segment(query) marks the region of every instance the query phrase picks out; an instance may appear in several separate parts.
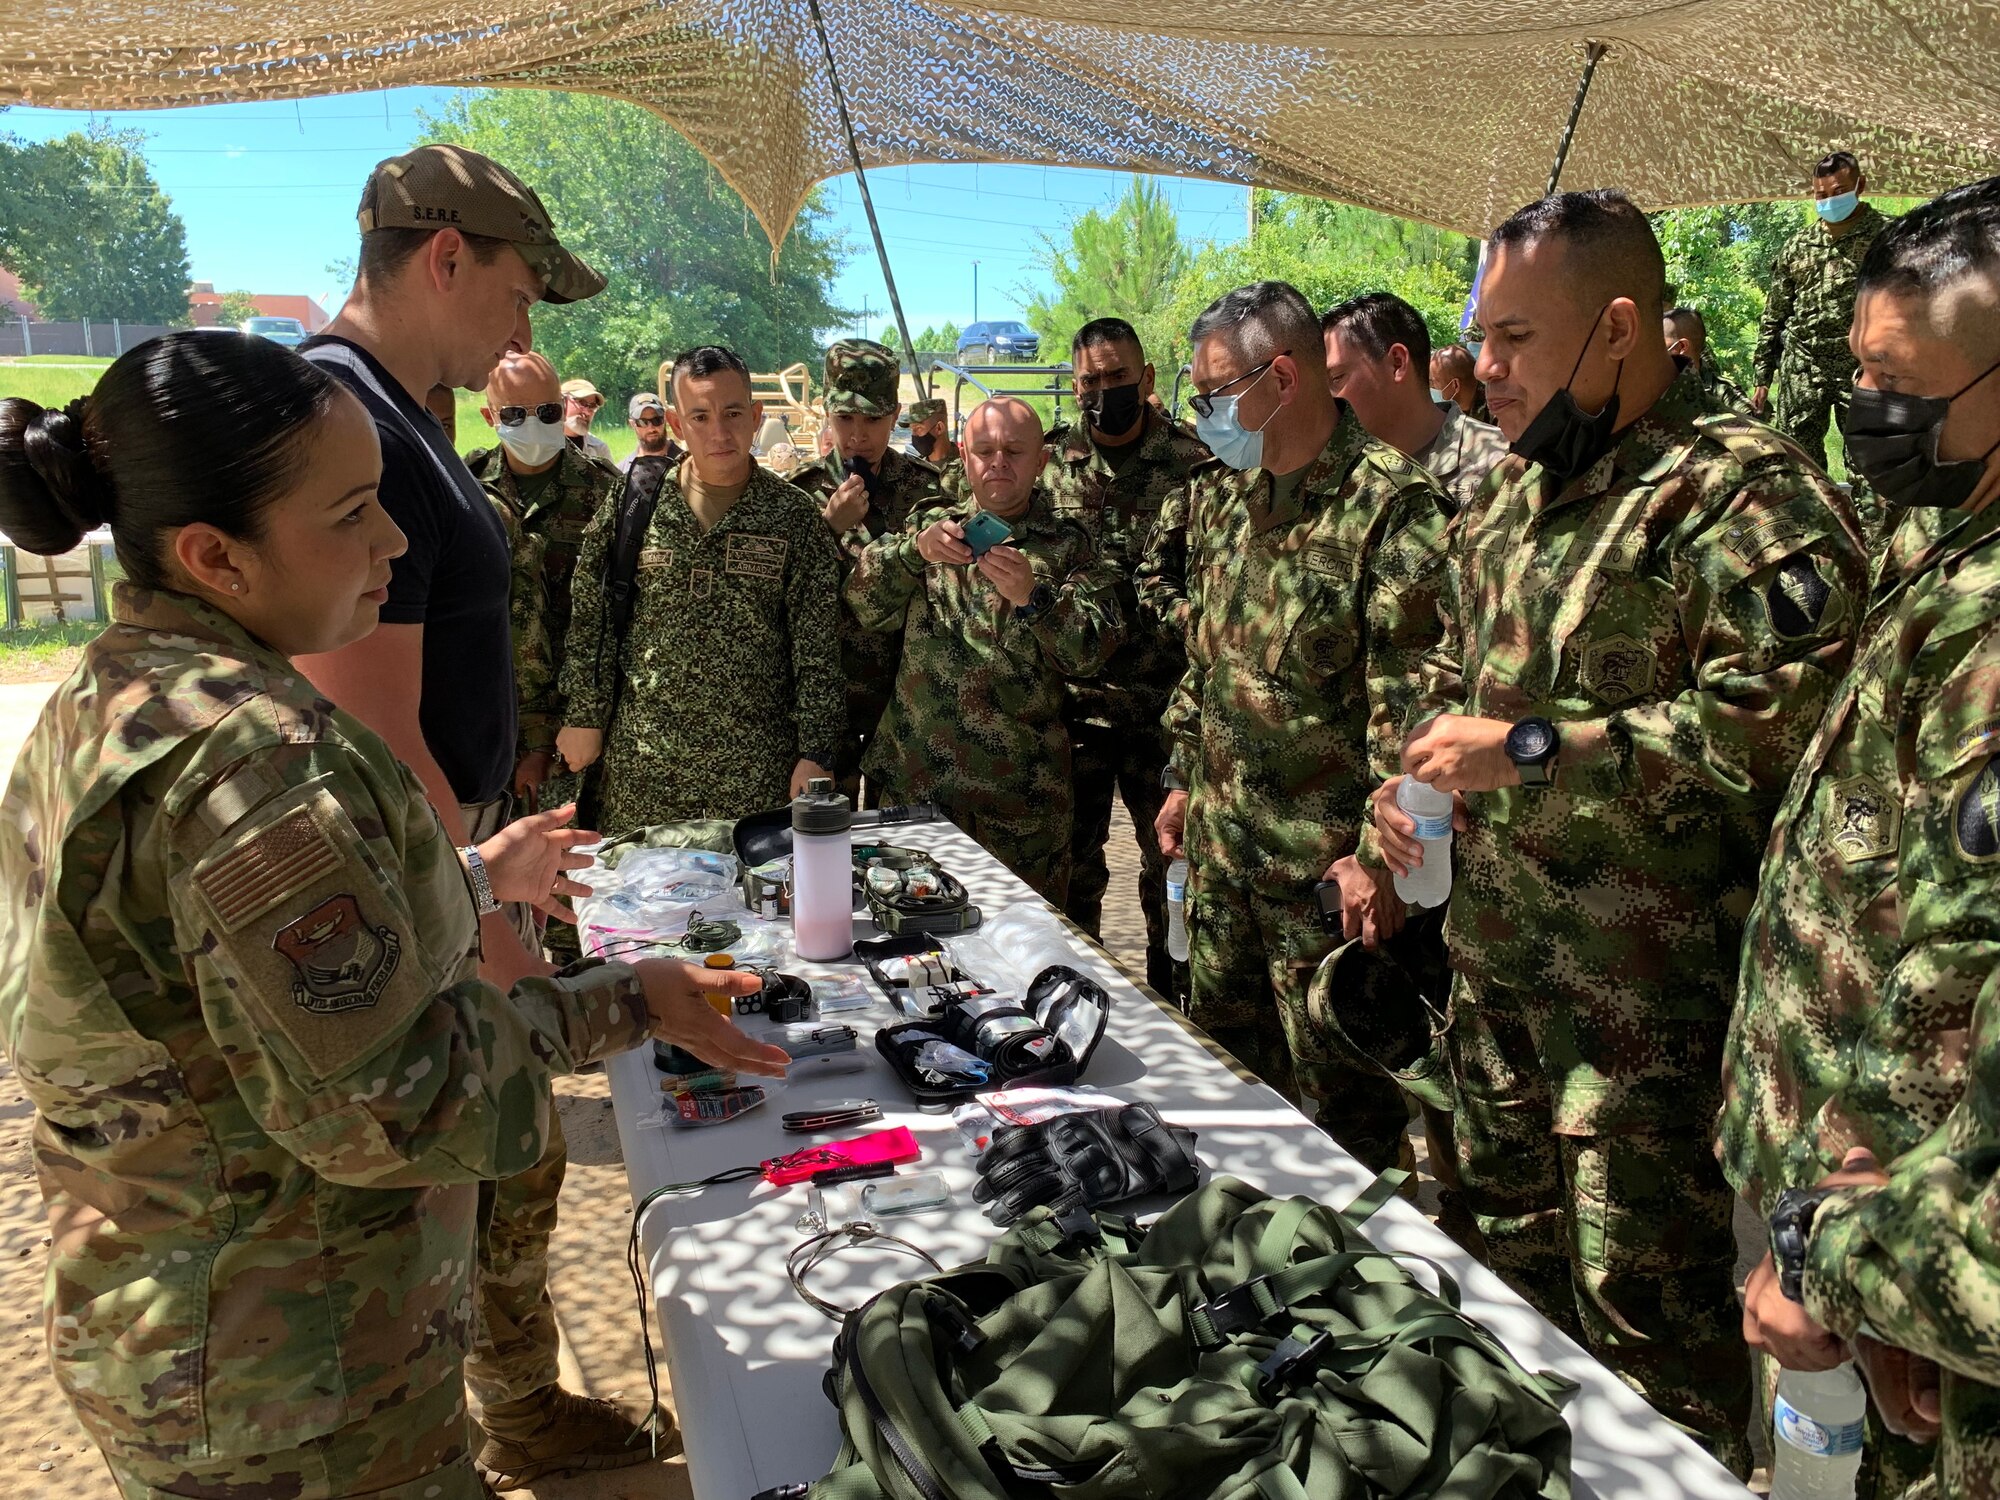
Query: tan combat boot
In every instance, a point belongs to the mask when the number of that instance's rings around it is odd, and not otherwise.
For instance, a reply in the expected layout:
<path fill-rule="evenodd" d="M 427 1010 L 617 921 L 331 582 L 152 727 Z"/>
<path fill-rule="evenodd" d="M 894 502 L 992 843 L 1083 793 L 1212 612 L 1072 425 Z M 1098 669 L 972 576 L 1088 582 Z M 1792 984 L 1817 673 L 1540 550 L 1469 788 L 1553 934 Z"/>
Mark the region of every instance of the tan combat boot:
<path fill-rule="evenodd" d="M 552 1384 L 526 1398 L 485 1407 L 479 1422 L 486 1436 L 475 1464 L 497 1491 L 517 1489 L 548 1475 L 587 1470 L 610 1470 L 641 1463 L 655 1455 L 647 1422 L 633 1420 L 608 1400 L 579 1396 Z M 682 1452 L 682 1439 L 672 1413 L 659 1412 L 658 1455 L 664 1457 Z"/>

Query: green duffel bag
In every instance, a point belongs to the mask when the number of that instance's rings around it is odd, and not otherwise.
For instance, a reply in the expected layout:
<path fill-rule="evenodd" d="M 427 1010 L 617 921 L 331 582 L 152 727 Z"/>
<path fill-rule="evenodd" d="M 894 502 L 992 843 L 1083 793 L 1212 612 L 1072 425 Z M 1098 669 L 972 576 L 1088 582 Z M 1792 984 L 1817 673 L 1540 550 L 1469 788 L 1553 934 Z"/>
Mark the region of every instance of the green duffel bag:
<path fill-rule="evenodd" d="M 1391 1173 L 1350 1217 L 1305 1198 L 1278 1199 L 1232 1178 L 1215 1178 L 1144 1229 L 1127 1219 L 1030 1212 L 995 1245 L 986 1262 L 900 1285 L 874 1298 L 845 1321 L 826 1388 L 839 1408 L 844 1440 L 834 1470 L 822 1480 L 764 1491 L 756 1500 L 1013 1500 L 1023 1496 L 1127 1500 L 1373 1500 L 1377 1497 L 1568 1500 L 1571 1438 L 1557 1402 L 1573 1384 L 1524 1370 L 1493 1337 L 1458 1310 L 1458 1288 L 1446 1275 L 1434 1295 L 1397 1259 L 1371 1248 L 1355 1227 L 1393 1185 Z"/>

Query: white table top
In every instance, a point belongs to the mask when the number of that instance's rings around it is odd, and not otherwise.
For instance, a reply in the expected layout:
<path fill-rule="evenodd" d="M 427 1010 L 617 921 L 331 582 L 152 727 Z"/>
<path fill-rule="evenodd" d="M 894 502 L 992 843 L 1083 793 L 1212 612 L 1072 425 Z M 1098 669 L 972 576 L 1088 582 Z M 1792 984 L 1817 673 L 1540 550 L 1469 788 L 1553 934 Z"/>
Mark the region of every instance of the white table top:
<path fill-rule="evenodd" d="M 822 1477 L 840 1446 L 836 1413 L 820 1388 L 836 1326 L 795 1296 L 784 1268 L 807 1197 L 804 1185 L 780 1190 L 754 1180 L 661 1199 L 646 1214 L 642 1236 L 694 1493 L 703 1500 L 743 1500 L 770 1486 Z M 766 1105 L 726 1125 L 697 1129 L 645 1128 L 641 1117 L 658 1115 L 661 1094 L 649 1047 L 611 1059 L 607 1065 L 634 1200 L 663 1183 L 694 1180 L 826 1140 L 901 1124 L 918 1134 L 924 1156 L 903 1172 L 941 1168 L 958 1195 L 953 1210 L 889 1223 L 948 1267 L 981 1259 L 1000 1231 L 971 1202 L 975 1168 L 948 1116 L 918 1113 L 872 1044 L 873 1029 L 902 1019 L 884 997 L 870 1009 L 833 1018 L 861 1029 L 868 1070 L 774 1085 Z M 1171 1121 L 1195 1129 L 1204 1166 L 1284 1196 L 1303 1194 L 1341 1207 L 1368 1185 L 1372 1176 L 1273 1090 L 1240 1079 L 1178 1016 L 1149 1000 L 1102 954 L 1079 942 L 1075 965 L 1103 982 L 1114 1001 L 1108 1029 L 1083 1081 L 1129 1099 L 1153 1102 Z M 1608 1500 L 1742 1499 L 1744 1486 L 1405 1202 L 1395 1197 L 1367 1223 L 1365 1234 L 1381 1249 L 1427 1256 L 1459 1280 L 1466 1312 L 1490 1329 L 1528 1369 L 1550 1369 L 1580 1383 L 1564 1409 L 1573 1433 L 1575 1492 Z M 931 850 L 968 888 L 989 919 L 1036 895 L 950 824 L 896 827 L 892 841 Z M 872 1248 L 843 1250 L 816 1269 L 810 1285 L 822 1297 L 844 1306 L 928 1270 L 908 1255 Z M 885 1111 L 880 1123 L 823 1135 L 787 1135 L 779 1116 L 817 1101 L 873 1096 Z M 839 966 L 787 964 L 800 974 L 866 971 L 855 961 Z"/>

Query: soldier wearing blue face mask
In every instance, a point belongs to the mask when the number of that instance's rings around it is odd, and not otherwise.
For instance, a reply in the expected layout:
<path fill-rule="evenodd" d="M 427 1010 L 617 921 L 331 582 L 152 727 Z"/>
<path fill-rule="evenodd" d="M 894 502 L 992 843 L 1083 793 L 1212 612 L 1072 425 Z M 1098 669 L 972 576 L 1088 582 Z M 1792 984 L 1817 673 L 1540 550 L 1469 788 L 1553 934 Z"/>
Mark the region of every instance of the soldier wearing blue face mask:
<path fill-rule="evenodd" d="M 1856 368 L 1846 339 L 1854 308 L 1857 269 L 1887 218 L 1860 199 L 1866 179 L 1852 153 L 1837 150 L 1821 159 L 1812 170 L 1816 219 L 1793 236 L 1776 259 L 1753 361 L 1755 382 L 1750 409 L 1798 441 L 1821 466 L 1826 464 L 1825 439 L 1830 419 L 1844 411 Z"/>

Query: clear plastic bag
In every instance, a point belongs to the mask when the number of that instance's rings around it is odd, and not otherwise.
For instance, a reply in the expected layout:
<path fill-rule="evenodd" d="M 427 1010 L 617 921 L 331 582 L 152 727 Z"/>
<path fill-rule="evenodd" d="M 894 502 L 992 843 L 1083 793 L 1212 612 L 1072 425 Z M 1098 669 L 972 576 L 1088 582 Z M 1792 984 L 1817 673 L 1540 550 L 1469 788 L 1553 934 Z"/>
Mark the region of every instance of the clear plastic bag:
<path fill-rule="evenodd" d="M 620 848 L 614 867 L 600 861 L 579 874 L 580 881 L 591 888 L 591 895 L 576 902 L 579 919 L 586 924 L 606 928 L 653 929 L 670 936 L 685 930 L 688 914 L 698 907 L 716 915 L 745 910 L 737 886 L 737 862 L 734 856 L 710 851 L 670 848 Z"/>
<path fill-rule="evenodd" d="M 1049 966 L 1059 964 L 1081 969 L 1089 962 L 1073 943 L 1058 919 L 1045 906 L 1022 903 L 983 923 L 977 934 L 943 939 L 947 952 L 960 968 L 994 988 L 1024 995 L 1036 977 Z"/>

